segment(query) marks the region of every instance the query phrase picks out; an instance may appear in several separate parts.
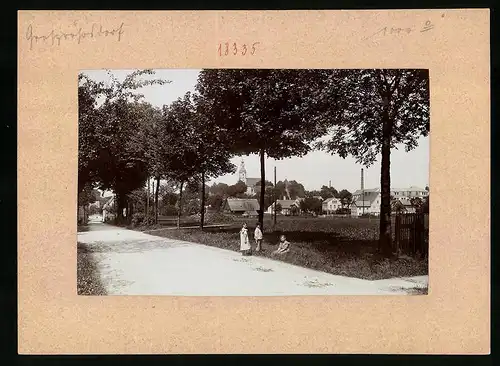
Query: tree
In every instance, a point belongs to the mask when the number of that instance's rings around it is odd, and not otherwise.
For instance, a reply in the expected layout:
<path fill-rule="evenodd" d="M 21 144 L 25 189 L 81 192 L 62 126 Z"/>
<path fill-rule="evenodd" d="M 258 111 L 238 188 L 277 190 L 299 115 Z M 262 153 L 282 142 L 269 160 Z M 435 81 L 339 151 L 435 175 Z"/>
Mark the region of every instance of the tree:
<path fill-rule="evenodd" d="M 268 187 L 269 188 L 273 188 L 274 186 L 275 185 L 271 182 L 267 180 L 266 180 L 264 185 L 267 192 Z M 256 188 L 255 191 L 259 194 L 260 194 L 261 186 L 262 186 L 260 180 L 255 184 Z"/>
<path fill-rule="evenodd" d="M 241 198 L 247 195 L 245 193 L 247 190 L 246 184 L 240 181 L 235 184 L 228 187 L 226 192 L 227 196 L 228 197 L 237 198 Z"/>
<path fill-rule="evenodd" d="M 277 197 L 281 199 L 281 198 L 286 197 L 289 195 L 292 200 L 305 197 L 306 193 L 304 186 L 293 179 L 292 181 L 285 181 L 287 182 L 279 181 L 276 184 L 276 189 Z M 288 192 L 287 190 L 288 187 Z"/>
<path fill-rule="evenodd" d="M 154 219 L 156 224 L 158 222 L 160 189 L 161 187 L 160 180 L 165 177 L 169 162 L 174 158 L 168 142 L 170 140 L 165 130 L 163 123 L 163 112 L 158 108 L 154 108 L 148 105 L 144 105 L 144 121 L 139 132 L 142 140 L 141 142 L 144 148 L 148 174 L 148 181 L 152 176 L 154 179 L 153 188 L 154 186 Z"/>
<path fill-rule="evenodd" d="M 293 199 L 301 198 L 305 197 L 305 193 L 306 191 L 303 185 L 294 180 L 288 182 L 288 187 L 290 194 L 290 198 Z"/>
<path fill-rule="evenodd" d="M 393 212 L 399 213 L 407 210 L 405 208 L 404 206 L 401 202 L 400 200 L 394 199 L 396 200 L 391 200 L 391 208 Z"/>
<path fill-rule="evenodd" d="M 266 208 L 273 204 L 273 202 L 280 198 L 281 197 L 279 191 L 272 185 L 270 185 L 266 184 L 266 188 L 264 206 Z M 258 200 L 260 199 L 260 191 L 259 191 L 252 197 Z"/>
<path fill-rule="evenodd" d="M 136 104 L 128 104 L 124 99 L 111 102 L 102 105 L 102 122 L 99 128 L 102 138 L 98 159 L 98 172 L 100 189 L 111 189 L 115 192 L 117 201 L 117 218 L 121 220 L 124 209 L 128 210 L 127 195 L 134 190 L 143 186 L 147 178 L 147 161 L 144 155 L 144 149 L 136 140 L 140 122 L 140 106 Z M 127 211 L 128 219 L 131 218 Z"/>
<path fill-rule="evenodd" d="M 415 212 L 419 212 L 423 204 L 423 202 L 421 198 L 419 197 L 412 197 L 410 200 L 411 207 L 412 206 L 415 210 Z"/>
<path fill-rule="evenodd" d="M 300 208 L 303 212 L 307 213 L 312 212 L 318 214 L 320 214 L 322 210 L 322 203 L 319 199 L 311 197 L 306 197 L 305 199 L 300 201 Z"/>
<path fill-rule="evenodd" d="M 338 198 L 340 198 L 342 206 L 343 209 L 346 205 L 349 209 L 352 201 L 352 193 L 345 189 L 342 189 L 338 194 Z"/>
<path fill-rule="evenodd" d="M 391 246 L 390 165 L 390 150 L 403 143 L 407 152 L 416 147 L 420 136 L 427 136 L 429 131 L 429 79 L 428 70 L 412 70 L 392 69 L 390 70 L 343 70 L 325 71 L 327 86 L 318 91 L 318 102 L 314 119 L 319 122 L 326 122 L 330 128 L 328 142 L 317 144 L 333 154 L 337 154 L 344 158 L 351 154 L 360 163 L 368 167 L 374 163 L 378 155 L 381 154 L 381 194 L 379 251 L 390 257 L 392 250 Z"/>
<path fill-rule="evenodd" d="M 263 229 L 263 220 L 265 197 L 265 156 L 280 159 L 292 156 L 302 156 L 312 149 L 309 142 L 321 134 L 317 124 L 313 124 L 309 118 L 310 96 L 308 85 L 309 74 L 315 70 L 294 70 L 242 69 L 238 70 L 224 69 L 201 70 L 196 89 L 211 106 L 211 117 L 218 127 L 220 133 L 233 153 L 243 155 L 255 153 L 259 155 L 261 170 L 261 179 L 259 221 Z"/>
<path fill-rule="evenodd" d="M 98 156 L 99 136 L 96 131 L 97 125 L 96 121 L 99 115 L 97 108 L 99 96 L 103 94 L 104 90 L 104 84 L 95 82 L 86 75 L 81 72 L 78 76 L 78 108 L 79 112 L 78 117 L 78 190 L 79 193 L 89 185 L 94 186 L 96 182 L 96 168 L 95 164 Z"/>
<path fill-rule="evenodd" d="M 228 173 L 234 173 L 237 167 L 230 162 L 231 154 L 229 149 L 225 144 L 226 141 L 222 136 L 216 123 L 212 118 L 213 112 L 212 110 L 213 106 L 211 102 L 200 95 L 195 95 L 194 98 L 196 113 L 193 119 L 193 135 L 198 135 L 198 160 L 195 164 L 194 170 L 199 173 L 201 182 L 200 219 L 200 228 L 203 230 L 204 223 L 206 194 L 205 189 L 206 180 L 212 178 Z"/>
<path fill-rule="evenodd" d="M 282 211 L 282 205 L 278 202 L 276 202 L 275 207 L 276 214 L 277 213 L 281 213 Z"/>
<path fill-rule="evenodd" d="M 95 190 L 93 188 L 92 190 L 92 185 L 91 183 L 87 183 L 78 194 L 78 207 L 82 207 L 83 214 L 82 223 L 86 223 L 87 222 L 88 214 L 89 214 L 88 209 L 89 204 L 93 203 L 98 199 L 98 195 L 97 195 Z"/>
<path fill-rule="evenodd" d="M 180 227 L 180 218 L 182 214 L 182 208 L 183 188 L 185 184 L 191 184 L 195 187 L 202 187 L 198 190 L 201 194 L 199 205 L 201 217 L 199 226 L 203 228 L 204 220 L 206 193 L 205 183 L 207 179 L 235 171 L 235 166 L 229 162 L 230 155 L 228 150 L 224 145 L 225 140 L 221 138 L 217 129 L 210 118 L 210 105 L 200 96 L 193 96 L 187 92 L 183 98 L 178 99 L 165 109 L 165 131 L 170 140 L 168 144 L 168 150 L 172 158 L 169 162 L 167 176 L 179 183 L 179 200 L 178 227 Z"/>
<path fill-rule="evenodd" d="M 320 196 L 324 199 L 326 198 L 321 196 L 321 191 L 315 190 L 312 191 L 306 191 L 305 193 L 305 197 L 309 197 Z"/>
<path fill-rule="evenodd" d="M 122 219 L 123 211 L 127 206 L 127 195 L 134 190 L 144 185 L 147 177 L 147 161 L 140 131 L 144 120 L 144 109 L 146 105 L 140 102 L 144 96 L 136 91 L 148 85 L 169 83 L 169 81 L 157 79 L 149 80 L 142 77 L 154 75 L 152 70 L 137 70 L 126 76 L 123 82 L 119 81 L 108 71 L 111 80 L 108 85 L 92 82 L 84 73 L 79 76 L 79 118 L 79 128 L 82 132 L 79 137 L 79 170 L 82 174 L 82 180 L 88 180 L 97 185 L 102 189 L 112 189 L 116 196 L 117 210 L 118 219 Z"/>
<path fill-rule="evenodd" d="M 224 201 L 224 197 L 218 193 L 216 194 L 209 195 L 208 200 L 207 198 L 207 203 L 213 210 L 218 211 L 222 208 L 222 205 Z"/>
<path fill-rule="evenodd" d="M 423 201 L 422 204 L 419 208 L 418 212 L 426 214 L 429 214 L 429 196 L 426 196 Z"/>
<path fill-rule="evenodd" d="M 324 199 L 338 197 L 338 191 L 333 187 L 329 187 L 324 185 L 321 187 L 320 194 Z"/>
<path fill-rule="evenodd" d="M 227 192 L 229 187 L 230 186 L 224 183 L 214 183 L 209 189 L 209 193 L 215 195 L 219 195 L 223 197 L 227 196 Z"/>
<path fill-rule="evenodd" d="M 186 183 L 190 180 L 195 179 L 198 170 L 196 166 L 198 162 L 197 149 L 199 142 L 199 136 L 194 133 L 193 123 L 195 110 L 191 101 L 191 97 L 188 92 L 183 98 L 180 98 L 173 102 L 168 108 L 164 108 L 164 116 L 162 125 L 164 136 L 169 140 L 164 150 L 164 154 L 168 157 L 168 163 L 164 165 L 166 175 L 178 185 L 179 194 L 177 227 L 180 228 L 180 220 L 182 215 L 183 199 L 183 190 Z"/>

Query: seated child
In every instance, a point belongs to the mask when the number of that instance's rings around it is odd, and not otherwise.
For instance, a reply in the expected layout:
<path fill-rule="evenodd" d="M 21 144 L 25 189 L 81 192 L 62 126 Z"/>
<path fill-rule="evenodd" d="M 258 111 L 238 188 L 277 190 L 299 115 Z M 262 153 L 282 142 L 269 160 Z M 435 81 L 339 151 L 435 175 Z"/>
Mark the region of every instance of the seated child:
<path fill-rule="evenodd" d="M 290 248 L 290 244 L 286 239 L 285 235 L 281 235 L 280 239 L 280 243 L 278 249 L 271 253 L 274 254 L 283 254 L 289 252 Z"/>

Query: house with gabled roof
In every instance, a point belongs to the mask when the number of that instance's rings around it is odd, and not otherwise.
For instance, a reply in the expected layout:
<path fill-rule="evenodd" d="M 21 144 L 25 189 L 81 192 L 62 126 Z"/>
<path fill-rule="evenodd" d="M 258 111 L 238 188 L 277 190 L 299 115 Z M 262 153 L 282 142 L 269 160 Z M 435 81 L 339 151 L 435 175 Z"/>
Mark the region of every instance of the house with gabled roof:
<path fill-rule="evenodd" d="M 423 188 L 414 186 L 411 186 L 407 188 L 391 188 L 391 195 L 395 198 L 403 198 L 401 197 L 413 198 L 418 197 L 422 199 L 428 196 L 429 194 L 428 190 Z"/>
<path fill-rule="evenodd" d="M 282 199 L 284 200 L 278 200 L 274 203 L 269 206 L 266 212 L 270 214 L 274 214 L 274 209 L 276 202 L 280 207 L 281 205 L 281 211 L 279 211 L 279 213 L 286 216 L 300 213 L 300 203 L 301 199 L 299 197 L 298 199 L 292 200 Z"/>
<path fill-rule="evenodd" d="M 351 205 L 351 216 L 359 216 L 365 214 L 379 215 L 380 211 L 381 195 L 379 189 L 368 189 L 361 193 L 361 191 L 356 191 L 353 195 L 353 202 Z"/>
<path fill-rule="evenodd" d="M 333 214 L 335 213 L 337 209 L 342 208 L 342 204 L 340 199 L 335 197 L 330 197 L 332 198 L 328 198 L 322 202 L 322 210 L 324 214 Z"/>
<path fill-rule="evenodd" d="M 414 213 L 416 212 L 416 208 L 412 201 L 413 198 L 407 197 L 401 197 L 397 198 L 393 198 L 391 201 L 391 206 L 393 210 L 393 211 L 397 211 L 407 213 Z"/>
<path fill-rule="evenodd" d="M 237 215 L 241 215 L 246 214 L 244 215 L 254 216 L 258 215 L 260 208 L 259 202 L 255 199 L 239 198 L 227 198 L 224 203 L 222 207 L 223 212 Z"/>
<path fill-rule="evenodd" d="M 351 215 L 358 216 L 364 213 L 379 215 L 380 213 L 380 207 L 381 193 L 380 188 L 371 188 L 373 189 L 356 190 L 353 194 L 353 206 L 351 210 Z M 429 194 L 428 189 L 424 189 L 416 186 L 411 186 L 407 188 L 391 188 L 390 193 L 394 200 L 398 200 L 404 208 L 404 212 L 410 213 L 415 212 L 415 208 L 411 203 L 412 198 L 425 198 Z M 391 202 L 391 206 L 399 205 L 395 201 Z"/>

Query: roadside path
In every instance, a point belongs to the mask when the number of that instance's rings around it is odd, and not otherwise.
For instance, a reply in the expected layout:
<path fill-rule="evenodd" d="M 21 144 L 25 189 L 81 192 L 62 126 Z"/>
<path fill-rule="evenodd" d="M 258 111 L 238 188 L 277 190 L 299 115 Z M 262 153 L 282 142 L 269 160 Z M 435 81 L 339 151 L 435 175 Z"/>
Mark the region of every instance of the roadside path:
<path fill-rule="evenodd" d="M 96 260 L 101 280 L 109 295 L 176 295 L 199 296 L 269 296 L 292 295 L 385 295 L 406 294 L 408 289 L 427 286 L 428 276 L 371 281 L 334 275 L 296 266 L 286 263 L 256 256 L 244 257 L 236 252 L 194 243 L 159 237 L 96 222 L 91 222 L 86 231 L 78 232 L 78 242 L 91 252 Z"/>

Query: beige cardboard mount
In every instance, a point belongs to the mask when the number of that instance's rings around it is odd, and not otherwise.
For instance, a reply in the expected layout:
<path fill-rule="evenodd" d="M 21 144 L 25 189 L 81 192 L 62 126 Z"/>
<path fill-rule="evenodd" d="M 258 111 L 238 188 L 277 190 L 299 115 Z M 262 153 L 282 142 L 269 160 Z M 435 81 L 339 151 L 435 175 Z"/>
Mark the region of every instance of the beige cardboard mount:
<path fill-rule="evenodd" d="M 18 13 L 18 99 L 18 174 L 19 352 L 23 354 L 150 353 L 409 353 L 482 354 L 490 352 L 490 234 L 490 174 L 489 9 L 459 10 L 323 11 L 22 11 Z M 84 297 L 76 295 L 76 259 L 77 111 L 77 77 L 79 70 L 109 68 L 426 68 L 430 69 L 431 111 L 430 189 L 432 196 L 430 230 L 430 292 L 428 296 L 238 297 Z M 257 46 L 254 53 L 219 55 L 218 44 L 227 42 Z"/>

